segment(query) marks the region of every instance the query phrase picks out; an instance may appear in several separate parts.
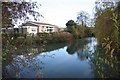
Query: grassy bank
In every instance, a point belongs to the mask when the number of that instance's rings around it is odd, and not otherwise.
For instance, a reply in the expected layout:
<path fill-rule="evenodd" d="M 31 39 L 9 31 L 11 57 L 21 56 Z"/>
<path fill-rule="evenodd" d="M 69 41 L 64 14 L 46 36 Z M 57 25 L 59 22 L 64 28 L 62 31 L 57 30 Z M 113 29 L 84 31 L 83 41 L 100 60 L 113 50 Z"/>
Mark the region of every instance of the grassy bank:
<path fill-rule="evenodd" d="M 11 53 L 14 52 L 18 50 L 18 48 L 27 47 L 25 48 L 32 46 L 32 47 L 37 46 L 41 46 L 54 43 L 68 43 L 72 42 L 73 38 L 72 34 L 71 34 L 67 32 L 61 32 L 57 33 L 40 33 L 34 36 L 33 34 L 33 36 L 29 36 L 25 34 L 2 34 L 2 49 L 3 59 L 9 57 L 8 55 L 12 55 L 7 53 Z"/>
<path fill-rule="evenodd" d="M 31 45 L 40 45 L 45 44 L 49 43 L 47 44 L 52 43 L 58 43 L 59 41 L 59 43 L 63 42 L 67 42 L 67 43 L 71 42 L 73 38 L 71 34 L 67 32 L 61 32 L 57 33 L 48 33 L 50 34 L 46 33 L 38 33 L 35 37 L 34 35 L 32 36 L 28 36 L 24 34 L 3 34 L 2 37 L 3 46 L 6 46 L 8 44 L 18 46 L 26 45 L 30 46 Z"/>

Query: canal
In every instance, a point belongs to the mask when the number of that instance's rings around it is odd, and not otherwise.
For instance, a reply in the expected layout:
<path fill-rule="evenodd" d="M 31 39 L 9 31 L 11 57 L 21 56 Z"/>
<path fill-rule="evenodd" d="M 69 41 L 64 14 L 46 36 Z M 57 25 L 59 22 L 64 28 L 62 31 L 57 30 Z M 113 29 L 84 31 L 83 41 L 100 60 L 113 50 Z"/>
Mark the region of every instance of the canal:
<path fill-rule="evenodd" d="M 97 39 L 93 37 L 89 37 L 83 39 L 77 40 L 72 43 L 68 44 L 65 43 L 51 44 L 40 47 L 39 46 L 35 47 L 33 47 L 23 52 L 22 51 L 23 50 L 19 50 L 17 51 L 23 53 L 18 55 L 17 54 L 12 55 L 12 57 L 11 61 L 3 67 L 3 77 L 14 78 L 92 78 L 101 77 L 102 74 L 104 78 L 104 73 L 106 73 L 107 72 L 102 72 L 98 68 L 96 69 L 97 66 L 95 66 L 97 62 L 95 63 L 92 62 L 94 61 L 90 60 L 96 56 L 91 54 L 94 54 L 97 46 Z M 107 71 L 109 72 L 111 71 L 114 72 L 116 71 L 112 71 L 113 68 L 111 68 Z M 116 72 L 114 77 L 117 76 L 117 72 Z M 101 66 L 100 64 L 99 68 Z M 25 49 L 27 48 L 22 48 Z"/>

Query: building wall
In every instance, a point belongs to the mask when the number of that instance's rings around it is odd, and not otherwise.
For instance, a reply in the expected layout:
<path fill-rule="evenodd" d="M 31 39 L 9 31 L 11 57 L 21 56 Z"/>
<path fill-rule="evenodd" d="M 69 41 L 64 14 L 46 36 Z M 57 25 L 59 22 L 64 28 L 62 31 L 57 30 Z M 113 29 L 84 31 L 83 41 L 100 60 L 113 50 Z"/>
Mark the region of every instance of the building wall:
<path fill-rule="evenodd" d="M 39 25 L 39 31 L 40 33 L 44 32 L 47 33 L 54 32 L 58 32 L 58 28 L 54 26 L 48 25 Z"/>
<path fill-rule="evenodd" d="M 54 32 L 59 32 L 59 28 L 58 27 L 54 27 Z"/>
<path fill-rule="evenodd" d="M 42 24 L 35 24 L 39 26 L 23 26 L 23 28 L 27 28 L 27 32 L 30 34 L 31 33 L 35 34 L 40 33 L 47 33 L 54 32 L 58 32 L 58 27 L 54 26 L 55 25 Z"/>
<path fill-rule="evenodd" d="M 37 34 L 38 32 L 38 27 L 36 26 L 23 26 L 23 28 L 27 28 L 27 33 L 30 34 Z"/>
<path fill-rule="evenodd" d="M 14 33 L 19 33 L 28 34 L 26 33 L 31 34 L 44 33 L 45 31 L 45 33 L 58 32 L 59 30 L 59 28 L 55 26 L 47 25 L 41 25 L 37 26 L 22 26 L 22 28 L 6 29 L 1 29 L 2 33 L 6 32 L 9 33 L 16 32 Z"/>
<path fill-rule="evenodd" d="M 61 33 L 62 32 L 66 31 L 66 28 L 60 28 Z"/>
<path fill-rule="evenodd" d="M 46 26 L 44 25 L 39 25 L 39 32 L 37 33 L 42 33 L 46 31 Z"/>

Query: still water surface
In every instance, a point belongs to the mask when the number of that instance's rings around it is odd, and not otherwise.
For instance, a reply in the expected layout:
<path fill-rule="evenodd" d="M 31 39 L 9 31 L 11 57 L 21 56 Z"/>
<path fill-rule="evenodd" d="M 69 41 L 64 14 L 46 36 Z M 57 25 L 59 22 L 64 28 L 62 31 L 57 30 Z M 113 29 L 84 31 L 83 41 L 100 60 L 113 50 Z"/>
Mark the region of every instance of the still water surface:
<path fill-rule="evenodd" d="M 16 78 L 16 77 L 23 78 L 59 78 L 94 78 L 95 76 L 95 74 L 93 70 L 92 65 L 88 56 L 95 51 L 97 43 L 97 42 L 96 38 L 92 37 L 91 38 L 87 38 L 79 40 L 77 40 L 73 43 L 69 44 L 60 43 L 56 44 L 52 44 L 42 47 L 44 48 L 35 47 L 37 48 L 32 48 L 24 54 L 18 55 L 14 55 L 12 61 L 3 68 L 3 72 L 5 77 L 9 77 Z"/>

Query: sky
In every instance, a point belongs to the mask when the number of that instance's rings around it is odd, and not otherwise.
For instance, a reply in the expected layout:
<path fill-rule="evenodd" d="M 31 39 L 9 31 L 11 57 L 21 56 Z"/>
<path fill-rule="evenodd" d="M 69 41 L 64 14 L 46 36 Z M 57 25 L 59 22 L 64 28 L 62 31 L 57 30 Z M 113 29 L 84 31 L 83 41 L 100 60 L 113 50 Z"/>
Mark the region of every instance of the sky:
<path fill-rule="evenodd" d="M 56 25 L 62 28 L 62 27 L 66 27 L 66 25 L 65 25 L 67 22 L 68 21 L 72 19 L 72 20 L 76 21 L 77 16 L 78 12 L 82 11 L 86 11 L 88 13 L 92 16 L 93 16 L 92 14 L 94 6 L 95 6 L 95 0 L 33 0 L 31 1 L 36 1 L 42 5 L 39 9 L 39 11 L 44 17 L 45 18 L 41 18 L 40 22 L 49 23 L 55 25 Z"/>

